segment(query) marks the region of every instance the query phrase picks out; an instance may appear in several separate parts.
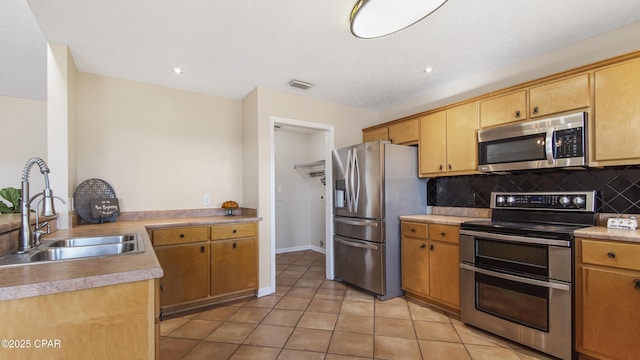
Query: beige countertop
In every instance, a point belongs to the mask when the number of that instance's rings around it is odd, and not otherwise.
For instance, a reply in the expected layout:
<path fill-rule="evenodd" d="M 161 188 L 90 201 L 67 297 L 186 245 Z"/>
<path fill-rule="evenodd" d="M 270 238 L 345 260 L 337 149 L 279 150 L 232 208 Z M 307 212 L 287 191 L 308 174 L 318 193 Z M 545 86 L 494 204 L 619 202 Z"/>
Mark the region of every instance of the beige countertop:
<path fill-rule="evenodd" d="M 36 296 L 117 284 L 159 278 L 163 276 L 163 271 L 155 255 L 147 230 L 179 226 L 213 225 L 223 223 L 253 222 L 262 220 L 258 217 L 242 216 L 208 216 L 204 217 L 162 219 L 158 220 L 123 221 L 100 224 L 82 225 L 69 229 L 59 230 L 42 238 L 43 242 L 75 236 L 90 236 L 114 234 L 136 233 L 141 236 L 145 251 L 140 253 L 98 257 L 62 261 L 0 267 L 0 301 Z M 20 216 L 1 216 L 0 221 L 0 230 L 9 231 L 20 226 Z"/>
<path fill-rule="evenodd" d="M 447 215 L 421 214 L 414 215 L 409 215 L 399 216 L 400 220 L 407 221 L 423 222 L 450 225 L 459 225 L 464 222 L 468 221 L 481 220 L 487 220 L 486 218 L 474 217 Z"/>
<path fill-rule="evenodd" d="M 595 226 L 577 230 L 574 232 L 575 238 L 593 238 L 597 239 L 610 240 L 632 242 L 640 242 L 640 230 L 609 229 L 609 228 L 602 226 Z"/>

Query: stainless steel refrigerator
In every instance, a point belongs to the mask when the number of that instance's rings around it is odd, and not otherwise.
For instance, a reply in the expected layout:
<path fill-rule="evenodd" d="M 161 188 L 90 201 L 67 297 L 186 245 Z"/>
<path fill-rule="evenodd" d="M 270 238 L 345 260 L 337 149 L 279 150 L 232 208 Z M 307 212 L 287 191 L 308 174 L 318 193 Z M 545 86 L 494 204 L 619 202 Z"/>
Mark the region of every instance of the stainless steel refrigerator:
<path fill-rule="evenodd" d="M 424 214 L 427 206 L 426 179 L 418 179 L 418 162 L 417 147 L 397 145 L 382 141 L 374 141 L 333 150 L 334 219 L 334 271 L 336 278 L 376 294 L 380 300 L 385 300 L 402 295 L 401 280 L 401 260 L 399 215 Z"/>

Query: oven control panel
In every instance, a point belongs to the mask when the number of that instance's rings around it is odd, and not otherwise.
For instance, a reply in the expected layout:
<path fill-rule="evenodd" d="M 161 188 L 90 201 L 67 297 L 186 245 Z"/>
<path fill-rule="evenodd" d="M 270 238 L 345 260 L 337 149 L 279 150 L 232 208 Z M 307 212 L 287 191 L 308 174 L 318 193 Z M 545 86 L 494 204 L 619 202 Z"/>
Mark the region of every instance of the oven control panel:
<path fill-rule="evenodd" d="M 518 193 L 492 192 L 491 197 L 491 208 L 498 209 L 502 208 L 515 209 L 526 209 L 531 210 L 536 209 L 545 210 L 543 209 L 559 210 L 582 211 L 595 211 L 595 191 L 587 192 L 548 192 Z"/>

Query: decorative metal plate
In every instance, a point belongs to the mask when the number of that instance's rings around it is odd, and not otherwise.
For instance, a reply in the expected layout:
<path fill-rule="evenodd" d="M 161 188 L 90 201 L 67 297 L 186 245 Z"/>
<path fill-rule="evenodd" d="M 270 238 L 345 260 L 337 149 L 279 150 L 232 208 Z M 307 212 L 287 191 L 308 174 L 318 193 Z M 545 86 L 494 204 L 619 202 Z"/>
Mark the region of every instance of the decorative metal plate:
<path fill-rule="evenodd" d="M 108 217 L 94 217 L 91 208 L 91 200 L 96 199 L 111 198 L 115 199 L 116 197 L 114 190 L 108 183 L 103 180 L 96 178 L 83 181 L 77 188 L 74 193 L 74 200 L 76 211 L 83 220 L 90 223 L 95 223 L 112 222 L 116 221 L 119 211 Z"/>

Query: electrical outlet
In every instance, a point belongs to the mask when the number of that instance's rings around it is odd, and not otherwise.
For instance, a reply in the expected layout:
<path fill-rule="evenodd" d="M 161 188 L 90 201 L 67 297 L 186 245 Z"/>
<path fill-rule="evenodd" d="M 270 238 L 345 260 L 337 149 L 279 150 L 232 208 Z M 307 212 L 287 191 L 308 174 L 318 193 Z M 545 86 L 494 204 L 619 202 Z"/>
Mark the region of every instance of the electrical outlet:
<path fill-rule="evenodd" d="M 204 205 L 207 206 L 211 205 L 211 195 L 207 194 L 205 195 L 204 196 Z"/>

